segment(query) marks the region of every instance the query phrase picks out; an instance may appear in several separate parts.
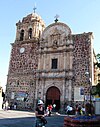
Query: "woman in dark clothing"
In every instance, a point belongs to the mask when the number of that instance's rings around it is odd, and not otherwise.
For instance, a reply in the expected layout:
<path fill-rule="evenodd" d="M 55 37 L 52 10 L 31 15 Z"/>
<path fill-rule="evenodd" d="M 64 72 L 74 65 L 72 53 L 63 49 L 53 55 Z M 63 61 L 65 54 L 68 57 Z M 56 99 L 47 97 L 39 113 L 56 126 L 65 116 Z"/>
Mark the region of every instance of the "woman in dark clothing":
<path fill-rule="evenodd" d="M 45 125 L 47 122 L 45 118 L 46 115 L 45 112 L 43 105 L 43 102 L 40 100 L 39 99 L 37 107 L 35 111 L 36 121 L 35 127 L 45 127 Z"/>

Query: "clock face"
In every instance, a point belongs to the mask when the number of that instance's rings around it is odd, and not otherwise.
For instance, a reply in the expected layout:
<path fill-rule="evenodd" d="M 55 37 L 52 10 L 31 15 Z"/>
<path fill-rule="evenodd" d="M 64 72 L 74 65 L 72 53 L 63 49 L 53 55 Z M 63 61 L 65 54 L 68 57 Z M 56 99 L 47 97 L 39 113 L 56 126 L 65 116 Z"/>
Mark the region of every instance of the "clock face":
<path fill-rule="evenodd" d="M 23 46 L 21 49 L 20 47 L 20 53 L 24 53 L 25 49 Z"/>

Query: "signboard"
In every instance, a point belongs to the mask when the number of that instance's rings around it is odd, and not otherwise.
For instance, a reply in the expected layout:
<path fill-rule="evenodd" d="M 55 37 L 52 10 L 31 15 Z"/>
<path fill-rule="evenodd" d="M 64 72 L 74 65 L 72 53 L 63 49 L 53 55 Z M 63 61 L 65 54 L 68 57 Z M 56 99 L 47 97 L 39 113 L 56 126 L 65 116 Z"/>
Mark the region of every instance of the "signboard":
<path fill-rule="evenodd" d="M 17 94 L 17 98 L 15 99 L 20 100 L 22 100 L 23 101 L 25 97 L 26 99 L 27 95 L 25 92 L 18 92 Z"/>
<path fill-rule="evenodd" d="M 84 88 L 82 87 L 80 87 L 80 95 L 84 95 Z"/>
<path fill-rule="evenodd" d="M 85 95 L 85 100 L 90 101 L 90 95 Z M 91 101 L 95 101 L 95 97 L 91 95 Z"/>
<path fill-rule="evenodd" d="M 96 115 L 100 115 L 100 101 L 96 101 L 95 104 L 95 113 Z"/>
<path fill-rule="evenodd" d="M 75 85 L 74 90 L 74 101 L 84 101 L 84 91 L 83 87 L 76 87 Z"/>
<path fill-rule="evenodd" d="M 96 101 L 100 101 L 100 97 L 97 95 L 96 94 L 95 99 Z"/>

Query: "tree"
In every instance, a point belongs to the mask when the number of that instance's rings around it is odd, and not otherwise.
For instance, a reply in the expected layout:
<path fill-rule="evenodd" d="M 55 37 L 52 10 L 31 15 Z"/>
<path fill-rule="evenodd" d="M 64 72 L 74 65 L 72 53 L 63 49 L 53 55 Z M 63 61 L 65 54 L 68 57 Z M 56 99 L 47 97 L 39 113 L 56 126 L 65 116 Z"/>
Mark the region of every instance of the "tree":
<path fill-rule="evenodd" d="M 100 97 L 100 80 L 99 82 L 96 86 L 96 91 L 94 93 L 96 96 L 98 94 Z M 97 65 L 99 68 L 100 70 L 100 55 L 99 52 L 96 56 L 96 57 L 98 61 L 95 65 Z M 97 75 L 100 76 L 100 73 Z"/>
<path fill-rule="evenodd" d="M 99 82 L 96 86 L 92 86 L 91 93 L 91 95 L 99 95 L 100 98 L 100 84 Z"/>
<path fill-rule="evenodd" d="M 96 56 L 97 59 L 100 64 L 100 56 L 99 52 Z"/>
<path fill-rule="evenodd" d="M 98 61 L 98 62 L 94 64 L 96 65 L 98 65 L 96 66 L 100 68 L 100 54 L 97 54 L 96 57 Z"/>
<path fill-rule="evenodd" d="M 98 83 L 96 87 L 96 92 L 99 96 L 100 98 L 100 83 Z"/>

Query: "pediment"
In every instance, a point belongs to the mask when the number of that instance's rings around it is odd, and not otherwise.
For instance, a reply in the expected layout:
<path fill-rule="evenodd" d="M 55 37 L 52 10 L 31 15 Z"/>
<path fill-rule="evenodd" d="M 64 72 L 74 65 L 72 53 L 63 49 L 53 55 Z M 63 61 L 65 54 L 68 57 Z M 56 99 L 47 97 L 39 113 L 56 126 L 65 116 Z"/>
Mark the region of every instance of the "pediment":
<path fill-rule="evenodd" d="M 56 22 L 58 23 L 54 23 L 45 28 L 45 29 L 42 34 L 41 39 L 41 47 L 50 47 L 57 48 L 57 47 L 62 45 L 66 42 L 64 42 L 65 37 L 71 34 L 71 30 L 70 29 L 66 24 L 62 23 L 58 22 L 60 23 Z"/>
<path fill-rule="evenodd" d="M 54 23 L 45 28 L 45 29 L 42 34 L 42 38 L 46 39 L 47 38 L 54 35 L 55 36 L 56 35 L 60 35 L 64 34 L 66 36 L 70 34 L 71 34 L 71 30 L 66 24 L 62 23 L 58 22 L 60 23 Z"/>

